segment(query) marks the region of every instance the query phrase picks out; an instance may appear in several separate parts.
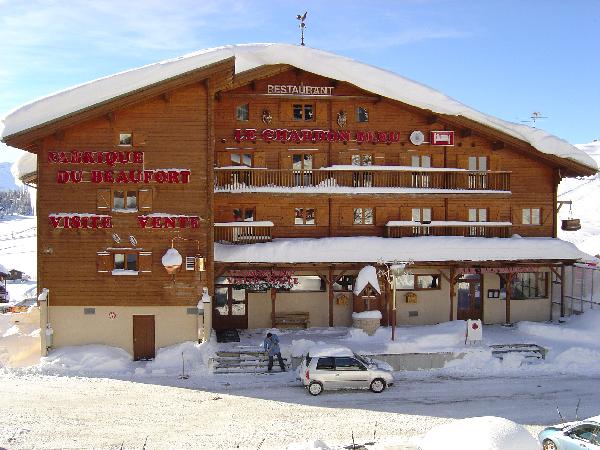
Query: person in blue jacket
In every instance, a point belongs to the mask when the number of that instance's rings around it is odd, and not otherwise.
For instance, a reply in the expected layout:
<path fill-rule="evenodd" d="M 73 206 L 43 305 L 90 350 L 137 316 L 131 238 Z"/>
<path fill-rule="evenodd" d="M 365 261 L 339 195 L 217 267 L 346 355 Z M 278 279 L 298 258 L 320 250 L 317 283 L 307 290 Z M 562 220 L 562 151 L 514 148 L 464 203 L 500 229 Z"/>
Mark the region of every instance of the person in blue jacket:
<path fill-rule="evenodd" d="M 277 356 L 280 368 L 282 372 L 286 371 L 285 365 L 281 355 L 278 336 L 272 333 L 268 332 L 265 339 L 263 344 L 265 350 L 268 354 L 268 371 L 271 372 L 272 370 L 274 360 L 274 356 Z"/>

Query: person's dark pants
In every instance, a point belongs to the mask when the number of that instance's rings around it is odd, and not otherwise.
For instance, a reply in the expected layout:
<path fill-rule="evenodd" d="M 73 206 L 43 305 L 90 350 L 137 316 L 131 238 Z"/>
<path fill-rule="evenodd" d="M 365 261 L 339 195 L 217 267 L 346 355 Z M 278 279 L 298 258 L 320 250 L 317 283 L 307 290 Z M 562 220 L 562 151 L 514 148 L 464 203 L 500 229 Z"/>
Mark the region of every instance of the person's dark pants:
<path fill-rule="evenodd" d="M 281 353 L 277 353 L 276 355 L 278 359 L 279 365 L 281 369 L 282 372 L 285 372 L 286 370 L 284 362 L 282 358 Z M 269 354 L 268 359 L 268 371 L 271 371 L 273 366 L 274 360 L 274 356 Z"/>

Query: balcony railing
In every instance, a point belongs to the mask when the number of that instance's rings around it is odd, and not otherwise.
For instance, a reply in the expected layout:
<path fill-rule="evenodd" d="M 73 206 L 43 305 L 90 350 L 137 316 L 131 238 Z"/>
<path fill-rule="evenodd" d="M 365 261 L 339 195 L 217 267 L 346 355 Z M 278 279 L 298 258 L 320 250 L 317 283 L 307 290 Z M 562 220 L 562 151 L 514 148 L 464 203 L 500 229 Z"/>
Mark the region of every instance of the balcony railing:
<path fill-rule="evenodd" d="M 262 221 L 258 222 L 238 222 L 214 223 L 214 241 L 218 243 L 240 244 L 244 244 L 264 242 L 268 242 L 272 240 L 271 230 L 274 225 L 269 221 Z"/>
<path fill-rule="evenodd" d="M 404 221 L 391 221 L 386 224 L 386 236 L 393 238 L 424 236 L 454 236 L 477 237 L 497 237 L 506 238 L 511 236 L 512 222 L 470 222 L 448 221 L 434 221 L 427 223 Z"/>
<path fill-rule="evenodd" d="M 366 188 L 370 191 L 397 189 L 405 189 L 409 192 L 430 192 L 439 190 L 448 191 L 510 191 L 510 172 L 501 171 L 470 171 L 458 169 L 421 169 L 387 166 L 371 166 L 367 168 L 345 169 L 328 168 L 305 170 L 243 168 L 215 168 L 215 191 L 274 191 L 298 188 L 311 188 L 332 192 L 338 189 L 347 191 L 348 188 Z"/>

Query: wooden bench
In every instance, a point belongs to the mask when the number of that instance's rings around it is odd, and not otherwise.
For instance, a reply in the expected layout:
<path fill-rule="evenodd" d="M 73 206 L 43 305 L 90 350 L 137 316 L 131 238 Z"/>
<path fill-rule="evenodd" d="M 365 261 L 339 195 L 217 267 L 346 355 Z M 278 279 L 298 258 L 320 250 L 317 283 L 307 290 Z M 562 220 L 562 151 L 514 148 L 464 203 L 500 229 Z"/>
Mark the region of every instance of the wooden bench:
<path fill-rule="evenodd" d="M 309 313 L 307 312 L 283 312 L 281 313 L 275 313 L 274 322 L 275 327 L 281 329 L 288 328 L 286 329 L 294 328 L 301 329 L 305 329 L 310 326 Z"/>

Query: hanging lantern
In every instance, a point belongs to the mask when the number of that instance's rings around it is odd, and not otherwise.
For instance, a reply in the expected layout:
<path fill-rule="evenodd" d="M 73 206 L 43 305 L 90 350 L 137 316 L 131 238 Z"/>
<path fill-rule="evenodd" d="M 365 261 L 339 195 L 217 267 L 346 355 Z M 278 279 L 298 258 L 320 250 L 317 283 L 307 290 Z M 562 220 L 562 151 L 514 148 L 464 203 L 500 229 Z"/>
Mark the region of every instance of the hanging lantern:
<path fill-rule="evenodd" d="M 182 264 L 183 259 L 180 253 L 175 249 L 171 246 L 162 257 L 161 261 L 167 272 L 172 275 L 179 270 Z"/>

